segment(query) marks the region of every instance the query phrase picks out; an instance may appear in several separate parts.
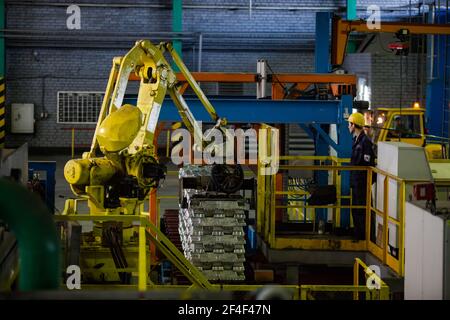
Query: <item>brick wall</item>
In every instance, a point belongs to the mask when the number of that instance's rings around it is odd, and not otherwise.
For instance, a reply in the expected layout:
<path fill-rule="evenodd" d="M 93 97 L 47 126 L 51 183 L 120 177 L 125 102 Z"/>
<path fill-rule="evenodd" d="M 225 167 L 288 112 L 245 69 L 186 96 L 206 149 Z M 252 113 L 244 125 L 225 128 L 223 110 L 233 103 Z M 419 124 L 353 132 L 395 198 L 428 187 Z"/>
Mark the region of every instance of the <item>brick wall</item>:
<path fill-rule="evenodd" d="M 358 53 L 356 54 L 347 54 L 345 58 L 343 66 L 345 70 L 349 73 L 355 74 L 359 82 L 360 78 L 361 78 L 366 80 L 366 84 L 368 87 L 369 92 L 370 90 L 369 97 L 369 101 L 371 100 L 372 92 L 371 87 L 372 89 L 372 55 L 368 53 Z M 365 97 L 357 97 L 357 99 L 363 100 Z M 357 85 L 358 93 L 360 95 L 360 90 Z"/>
<path fill-rule="evenodd" d="M 415 101 L 420 100 L 420 92 L 417 88 L 422 85 L 417 71 L 421 64 L 418 54 L 411 54 L 403 58 L 402 77 L 400 82 L 400 57 L 390 54 L 372 54 L 372 105 L 376 107 L 400 107 L 400 100 L 403 108 L 412 106 Z"/>
<path fill-rule="evenodd" d="M 398 108 L 400 105 L 400 100 L 403 108 L 412 106 L 415 101 L 420 101 L 422 93 L 424 95 L 424 85 L 418 70 L 424 60 L 422 56 L 415 53 L 403 58 L 402 77 L 400 82 L 400 57 L 389 53 L 358 53 L 346 55 L 344 66 L 350 73 L 354 73 L 359 77 L 367 78 L 371 92 L 371 108 L 388 107 L 393 107 Z"/>

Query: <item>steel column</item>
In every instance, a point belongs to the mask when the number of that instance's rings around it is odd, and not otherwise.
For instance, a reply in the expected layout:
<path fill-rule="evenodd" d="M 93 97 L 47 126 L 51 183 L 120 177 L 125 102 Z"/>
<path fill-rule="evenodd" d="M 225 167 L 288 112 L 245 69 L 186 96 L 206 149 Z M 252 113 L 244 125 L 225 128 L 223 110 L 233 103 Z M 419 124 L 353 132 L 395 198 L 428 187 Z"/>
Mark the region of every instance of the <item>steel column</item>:
<path fill-rule="evenodd" d="M 329 156 L 329 144 L 318 131 L 316 131 L 315 144 L 315 156 Z M 329 172 L 325 171 L 314 171 L 315 178 L 319 186 L 323 186 L 328 185 L 328 178 Z M 327 209 L 316 209 L 315 220 L 318 224 L 320 220 L 327 222 Z M 321 130 L 325 130 L 325 132 L 329 133 L 329 125 L 323 125 L 321 126 L 317 125 Z M 315 165 L 321 165 L 320 161 L 315 161 Z"/>
<path fill-rule="evenodd" d="M 176 33 L 178 32 L 182 32 L 183 31 L 182 22 L 183 11 L 182 4 L 182 0 L 172 0 L 172 31 Z M 182 41 L 177 38 L 173 40 L 173 47 L 180 57 L 182 57 Z M 175 72 L 179 70 L 177 66 L 174 63 L 172 66 Z"/>
<path fill-rule="evenodd" d="M 330 138 L 329 134 L 324 131 L 319 124 L 312 124 L 312 126 L 325 142 L 330 146 L 337 152 L 340 150 L 340 146 Z"/>
<path fill-rule="evenodd" d="M 356 20 L 357 16 L 357 0 L 347 0 L 347 20 Z"/>
<path fill-rule="evenodd" d="M 316 35 L 315 58 L 315 73 L 326 73 L 330 72 L 330 58 L 329 60 L 330 52 L 330 24 L 332 13 L 326 12 L 316 12 L 316 24 L 315 31 Z M 324 126 L 316 125 L 322 130 L 316 131 L 315 144 L 315 156 L 325 156 L 329 155 L 329 145 L 319 132 L 324 130 L 327 134 L 329 131 L 329 126 Z M 315 178 L 318 184 L 323 186 L 328 184 L 328 172 L 317 171 L 315 174 Z M 316 222 L 322 220 L 327 221 L 327 211 L 324 209 L 317 209 L 315 218 Z"/>
<path fill-rule="evenodd" d="M 332 13 L 328 12 L 316 12 L 316 20 L 315 35 L 316 39 L 315 48 L 315 73 L 326 73 L 330 72 L 330 39 L 331 33 L 330 28 Z"/>
<path fill-rule="evenodd" d="M 427 84 L 426 95 L 426 126 L 429 130 L 429 135 L 440 136 L 445 136 L 445 131 L 442 130 L 442 123 L 445 119 L 442 119 L 442 106 L 444 99 L 444 83 L 442 79 L 433 79 Z"/>
<path fill-rule="evenodd" d="M 199 35 L 198 53 L 198 62 L 197 71 L 200 72 L 201 72 L 202 66 L 202 60 L 203 42 L 203 35 L 201 32 Z"/>
<path fill-rule="evenodd" d="M 5 78 L 2 76 L 0 76 L 0 150 L 4 148 L 5 140 L 5 135 L 6 129 L 5 131 L 6 125 L 5 127 L 6 121 L 5 100 Z"/>
<path fill-rule="evenodd" d="M 307 133 L 309 138 L 314 139 L 314 135 L 310 128 L 308 127 L 310 126 L 300 123 L 299 122 L 299 126 Z"/>
<path fill-rule="evenodd" d="M 346 121 L 347 117 L 351 114 L 352 110 L 353 101 L 353 97 L 345 94 L 342 98 L 338 111 L 338 120 L 337 124 L 338 138 L 337 142 L 340 148 L 337 153 L 338 158 L 350 158 L 352 150 L 352 137 L 348 129 L 348 122 Z M 350 195 L 350 180 L 349 175 L 351 174 L 347 171 L 341 171 L 341 195 L 346 196 Z M 346 227 L 350 225 L 350 209 L 342 209 L 340 216 L 340 224 L 342 227 Z"/>
<path fill-rule="evenodd" d="M 4 77 L 5 73 L 5 40 L 3 36 L 3 33 L 0 33 L 1 37 L 0 38 L 0 77 Z M 0 29 L 5 29 L 5 0 L 0 0 Z"/>
<path fill-rule="evenodd" d="M 5 134 L 5 41 L 2 33 L 0 33 L 0 93 L 0 149 L 4 148 Z M 0 0 L 0 29 L 5 29 L 5 0 Z"/>
<path fill-rule="evenodd" d="M 430 68 L 434 77 L 427 85 L 426 100 L 426 106 L 427 126 L 431 135 L 449 138 L 449 112 L 448 105 L 450 98 L 450 42 L 448 34 L 450 33 L 448 23 L 447 14 L 445 10 L 436 10 L 435 15 L 435 22 L 441 24 L 429 24 L 430 28 L 438 26 L 446 26 L 447 35 L 434 36 L 436 40 L 434 43 L 434 51 L 436 55 Z"/>

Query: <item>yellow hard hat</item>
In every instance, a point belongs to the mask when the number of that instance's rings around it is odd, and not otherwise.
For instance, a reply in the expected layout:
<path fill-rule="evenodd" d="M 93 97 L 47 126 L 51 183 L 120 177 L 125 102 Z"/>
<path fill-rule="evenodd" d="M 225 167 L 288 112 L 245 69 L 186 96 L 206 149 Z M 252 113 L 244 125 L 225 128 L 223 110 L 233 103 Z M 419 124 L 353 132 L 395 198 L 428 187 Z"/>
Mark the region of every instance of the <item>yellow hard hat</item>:
<path fill-rule="evenodd" d="M 352 123 L 360 127 L 366 126 L 365 125 L 365 121 L 364 116 L 360 113 L 353 113 L 348 119 L 347 121 Z"/>

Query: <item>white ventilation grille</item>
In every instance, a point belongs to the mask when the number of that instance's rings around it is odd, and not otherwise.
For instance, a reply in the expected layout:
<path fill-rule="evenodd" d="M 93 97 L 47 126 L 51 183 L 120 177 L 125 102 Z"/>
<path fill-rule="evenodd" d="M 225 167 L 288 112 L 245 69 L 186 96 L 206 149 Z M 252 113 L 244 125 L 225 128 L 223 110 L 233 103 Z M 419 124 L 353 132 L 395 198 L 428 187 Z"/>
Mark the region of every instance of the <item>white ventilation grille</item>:
<path fill-rule="evenodd" d="M 81 124 L 79 123 L 88 124 L 93 124 L 97 123 L 98 116 L 100 112 L 104 94 L 101 92 L 85 92 L 63 91 L 59 91 L 57 94 L 57 123 Z"/>

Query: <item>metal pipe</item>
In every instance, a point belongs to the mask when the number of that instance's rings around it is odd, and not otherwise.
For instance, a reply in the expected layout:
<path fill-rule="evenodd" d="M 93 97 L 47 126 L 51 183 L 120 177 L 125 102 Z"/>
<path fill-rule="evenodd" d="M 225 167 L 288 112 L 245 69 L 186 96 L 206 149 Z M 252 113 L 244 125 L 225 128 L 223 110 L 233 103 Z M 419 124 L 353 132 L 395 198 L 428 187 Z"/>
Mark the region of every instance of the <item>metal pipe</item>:
<path fill-rule="evenodd" d="M 434 75 L 434 54 L 435 56 L 434 50 L 435 50 L 434 46 L 435 40 L 435 36 L 433 35 L 429 35 L 429 79 L 427 80 L 432 80 Z M 435 5 L 430 5 L 431 9 L 430 19 L 431 24 L 435 24 L 435 19 L 436 9 Z"/>
<path fill-rule="evenodd" d="M 444 40 L 443 60 L 443 64 L 444 68 L 442 71 L 442 79 L 444 86 L 444 95 L 442 103 L 443 104 L 442 109 L 442 118 L 441 116 L 442 121 L 441 136 L 445 137 L 448 135 L 450 123 L 449 120 L 449 116 L 447 111 L 447 90 L 445 90 L 447 83 L 448 73 L 446 69 L 448 56 L 448 36 L 445 36 L 443 40 Z M 449 17 L 448 15 L 449 9 L 449 0 L 446 0 L 445 11 L 445 21 L 446 25 L 449 21 Z M 445 124 L 447 121 L 447 128 L 445 128 Z M 439 63 L 440 65 L 440 60 Z"/>
<path fill-rule="evenodd" d="M 17 239 L 19 247 L 19 266 L 20 270 L 19 283 L 19 290 L 26 291 L 56 289 L 60 286 L 60 245 L 56 228 L 51 214 L 48 209 L 44 204 L 36 195 L 29 192 L 22 186 L 4 179 L 0 179 L 0 218 L 9 225 Z"/>
<path fill-rule="evenodd" d="M 300 43 L 301 42 L 314 41 L 314 39 L 300 34 L 289 34 L 289 36 L 284 34 L 262 35 L 238 35 L 234 36 L 222 35 L 210 36 L 203 33 L 201 36 L 193 35 L 190 37 L 160 36 L 155 35 L 150 37 L 144 36 L 103 35 L 83 34 L 71 34 L 65 33 L 57 34 L 31 33 L 5 32 L 2 37 L 11 40 L 15 40 L 19 39 L 26 40 L 35 40 L 42 41 L 47 40 L 64 41 L 68 42 L 72 41 L 76 41 L 102 43 L 108 42 L 117 43 L 121 42 L 134 43 L 136 39 L 143 38 L 149 38 L 155 41 L 167 41 L 174 38 L 181 40 L 188 46 L 190 41 L 191 43 L 200 41 L 203 42 L 207 38 L 209 43 L 240 42 L 248 44 L 248 41 L 252 41 L 254 45 L 261 44 L 262 41 L 272 45 L 276 42 L 283 44 L 287 41 Z"/>
<path fill-rule="evenodd" d="M 257 84 L 257 99 L 261 99 L 266 98 L 266 94 L 267 76 L 267 61 L 264 59 L 259 59 L 257 62 L 257 74 L 260 80 Z"/>
<path fill-rule="evenodd" d="M 183 37 L 197 38 L 198 33 L 194 32 L 119 32 L 92 32 L 86 31 L 80 32 L 66 31 L 52 30 L 50 34 L 55 35 L 87 36 L 95 37 L 94 36 L 102 37 L 106 36 L 115 37 L 140 37 L 169 36 L 178 38 Z M 293 37 L 302 37 L 312 39 L 314 39 L 315 33 L 311 32 L 202 32 L 203 36 L 208 37 L 212 37 L 214 38 L 219 36 L 226 37 L 224 36 L 242 38 L 243 36 L 256 38 L 264 36 L 265 37 L 270 37 L 270 36 L 289 39 Z M 49 30 L 23 29 L 0 29 L 1 33 L 19 34 L 34 35 L 32 34 L 45 35 L 49 35 Z"/>
<path fill-rule="evenodd" d="M 270 10 L 305 11 L 334 11 L 344 8 L 341 6 L 273 6 L 266 6 L 262 5 L 258 6 L 252 5 L 252 10 Z M 170 9 L 171 5 L 144 4 L 118 3 L 76 3 L 80 7 L 94 7 L 117 8 L 153 8 Z M 183 5 L 183 9 L 213 9 L 224 10 L 222 9 L 231 10 L 248 10 L 250 6 L 244 5 L 194 5 Z M 67 3 L 36 2 L 32 1 L 21 1 L 7 0 L 6 4 L 10 6 L 14 5 L 17 6 L 43 6 L 68 7 Z M 395 11 L 406 11 L 410 9 L 406 6 L 385 6 L 379 9 L 381 10 L 390 12 Z M 357 11 L 366 11 L 367 7 L 365 6 L 357 6 Z"/>
<path fill-rule="evenodd" d="M 192 47 L 192 69 L 194 70 L 196 67 L 196 47 L 194 44 Z"/>
<path fill-rule="evenodd" d="M 411 5 L 412 7 L 411 0 L 409 0 L 409 11 L 408 9 L 409 13 L 409 17 L 408 22 L 411 23 L 411 7 L 412 9 Z"/>
<path fill-rule="evenodd" d="M 129 49 L 130 45 L 122 44 L 107 43 L 103 44 L 79 43 L 58 42 L 50 43 L 38 42 L 40 43 L 28 43 L 18 42 L 12 41 L 14 42 L 8 42 L 7 47 L 28 48 L 61 48 L 94 49 Z M 203 51 L 225 51 L 229 50 L 252 51 L 261 51 L 261 50 L 277 52 L 278 51 L 288 51 L 292 52 L 299 51 L 311 51 L 315 48 L 313 44 L 309 45 L 301 45 L 286 47 L 273 47 L 268 44 L 261 46 L 237 46 L 239 45 L 233 46 L 204 46 Z M 185 46 L 185 50 L 189 48 L 189 46 Z"/>
<path fill-rule="evenodd" d="M 201 32 L 199 35 L 199 40 L 198 59 L 198 72 L 201 72 L 202 63 L 202 59 L 203 43 L 203 35 Z"/>
<path fill-rule="evenodd" d="M 424 105 L 423 104 L 424 91 L 423 93 L 424 85 L 424 81 L 426 84 L 426 54 L 425 49 L 427 37 L 426 35 L 422 35 L 421 38 L 421 52 L 418 63 L 419 63 L 420 67 L 420 78 L 419 93 L 419 97 L 418 99 L 420 103 L 420 105 Z M 426 23 L 425 1 L 426 0 L 423 0 L 423 6 L 422 4 L 423 9 L 422 16 L 422 23 Z M 429 5 L 427 8 L 429 12 Z"/>
<path fill-rule="evenodd" d="M 107 32 L 101 31 L 103 32 L 95 31 L 71 31 L 51 30 L 52 34 L 76 34 L 104 36 L 107 35 L 111 36 L 124 35 L 132 36 L 141 35 L 145 36 L 160 35 L 171 35 L 178 36 L 189 35 L 193 36 L 197 33 L 193 32 L 178 32 L 168 31 L 146 32 Z M 7 29 L 1 28 L 0 32 L 21 33 L 41 33 L 48 34 L 50 31 L 48 30 L 24 29 Z"/>
<path fill-rule="evenodd" d="M 11 35 L 5 34 L 2 38 L 0 35 L 0 38 L 17 39 L 37 39 L 42 40 L 40 39 L 73 40 L 82 39 L 86 41 L 93 41 L 91 40 L 100 41 L 129 41 L 136 42 L 136 37 L 121 38 L 115 37 L 108 38 L 104 37 L 88 37 L 80 35 L 66 35 L 62 36 L 54 35 L 21 35 L 23 34 Z M 162 37 L 154 37 L 151 39 L 162 39 L 166 40 L 168 38 Z M 194 40 L 193 38 L 180 38 L 185 40 Z"/>

